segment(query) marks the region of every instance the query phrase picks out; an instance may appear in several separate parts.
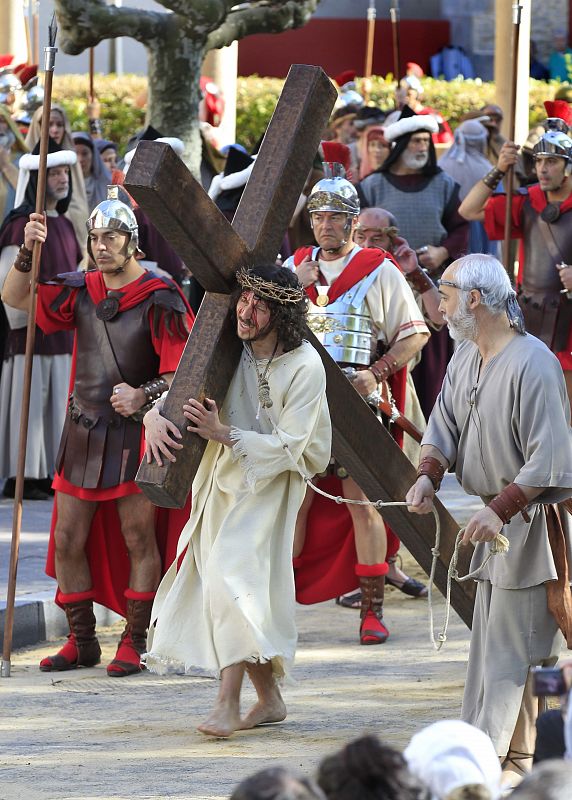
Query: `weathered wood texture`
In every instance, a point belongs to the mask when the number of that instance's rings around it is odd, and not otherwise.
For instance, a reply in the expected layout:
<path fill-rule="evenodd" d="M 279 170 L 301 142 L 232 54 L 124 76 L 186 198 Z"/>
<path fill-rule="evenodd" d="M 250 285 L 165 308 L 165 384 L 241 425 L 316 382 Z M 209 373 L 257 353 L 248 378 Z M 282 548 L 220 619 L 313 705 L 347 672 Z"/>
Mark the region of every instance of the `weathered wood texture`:
<path fill-rule="evenodd" d="M 232 289 L 235 271 L 242 265 L 273 262 L 309 170 L 336 95 L 320 68 L 293 66 L 231 227 L 168 146 L 153 142 L 141 143 L 134 158 L 125 184 L 155 225 L 189 265 L 199 281 L 208 289 L 162 412 L 182 430 L 184 449 L 177 454 L 177 462 L 160 467 L 141 464 L 137 479 L 139 485 L 156 505 L 182 507 L 207 443 L 187 431 L 181 408 L 187 397 L 211 397 L 221 406 L 242 350 L 229 320 L 229 293 Z M 322 357 L 326 369 L 333 430 L 333 451 L 371 500 L 401 500 L 415 479 L 414 468 L 310 331 L 307 335 Z M 403 508 L 387 508 L 382 513 L 423 568 L 429 572 L 435 532 L 433 517 L 412 515 Z M 436 576 L 437 587 L 445 592 L 447 564 L 453 551 L 458 526 L 441 504 L 437 503 L 441 522 L 441 555 Z M 453 584 L 452 605 L 469 627 L 472 619 L 474 585 Z M 461 553 L 460 570 L 467 566 L 468 554 Z"/>

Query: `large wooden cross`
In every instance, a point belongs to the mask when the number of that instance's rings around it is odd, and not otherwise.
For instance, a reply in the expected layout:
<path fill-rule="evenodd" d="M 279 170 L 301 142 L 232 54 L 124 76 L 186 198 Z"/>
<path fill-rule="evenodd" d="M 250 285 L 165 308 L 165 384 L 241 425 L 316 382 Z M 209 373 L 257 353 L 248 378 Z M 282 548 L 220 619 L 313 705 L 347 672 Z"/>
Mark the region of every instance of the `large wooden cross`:
<path fill-rule="evenodd" d="M 155 504 L 168 507 L 182 507 L 207 442 L 187 431 L 181 405 L 191 396 L 201 399 L 211 396 L 221 407 L 243 347 L 229 320 L 229 294 L 236 284 L 235 272 L 242 265 L 273 263 L 315 156 L 336 95 L 331 83 L 321 68 L 297 65 L 291 68 L 250 177 L 231 225 L 167 144 L 141 141 L 127 175 L 126 187 L 207 291 L 162 411 L 183 433 L 184 449 L 177 453 L 177 462 L 160 467 L 142 463 L 136 480 L 141 488 Z M 333 429 L 333 453 L 371 500 L 401 500 L 416 478 L 413 466 L 315 337 L 308 330 L 308 337 L 321 355 L 327 374 L 327 390 Z M 403 508 L 386 508 L 382 513 L 424 570 L 429 573 L 435 533 L 433 516 L 411 515 Z M 445 593 L 447 568 L 459 527 L 440 502 L 436 502 L 441 523 L 441 545 L 435 580 L 441 592 Z M 452 583 L 452 605 L 470 628 L 472 619 L 474 585 Z M 468 552 L 461 553 L 460 571 L 468 567 Z"/>

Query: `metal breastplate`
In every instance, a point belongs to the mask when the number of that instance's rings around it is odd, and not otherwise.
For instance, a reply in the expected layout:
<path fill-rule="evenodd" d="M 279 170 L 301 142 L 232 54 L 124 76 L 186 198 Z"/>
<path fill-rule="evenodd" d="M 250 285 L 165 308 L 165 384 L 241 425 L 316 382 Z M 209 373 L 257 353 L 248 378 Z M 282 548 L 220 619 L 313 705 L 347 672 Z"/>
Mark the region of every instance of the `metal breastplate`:
<path fill-rule="evenodd" d="M 129 386 L 137 387 L 157 376 L 159 367 L 159 359 L 153 347 L 149 321 L 149 309 L 153 302 L 152 294 L 137 306 L 117 314 L 111 321 L 105 322 L 117 364 L 109 363 L 94 331 L 96 325 L 103 325 L 96 319 L 96 308 L 86 290 L 81 290 L 76 303 L 77 358 L 74 388 L 74 396 L 76 403 L 88 416 L 92 414 L 106 416 L 114 413 L 109 401 L 118 371 Z"/>
<path fill-rule="evenodd" d="M 321 309 L 311 309 L 308 315 L 308 326 L 336 362 L 360 366 L 369 366 L 372 360 L 372 340 L 374 329 L 370 311 L 366 301 L 366 294 L 382 269 L 378 267 L 344 294 Z"/>
<path fill-rule="evenodd" d="M 523 276 L 522 289 L 525 294 L 542 292 L 559 294 L 562 286 L 556 264 L 562 261 L 568 264 L 572 263 L 572 213 L 568 212 L 561 215 L 557 221 L 548 225 L 555 245 L 553 249 L 558 251 L 559 257 L 555 258 L 549 251 L 541 228 L 542 222 L 537 211 L 532 208 L 529 199 L 523 205 L 522 211 L 523 217 L 522 224 L 526 262 Z"/>

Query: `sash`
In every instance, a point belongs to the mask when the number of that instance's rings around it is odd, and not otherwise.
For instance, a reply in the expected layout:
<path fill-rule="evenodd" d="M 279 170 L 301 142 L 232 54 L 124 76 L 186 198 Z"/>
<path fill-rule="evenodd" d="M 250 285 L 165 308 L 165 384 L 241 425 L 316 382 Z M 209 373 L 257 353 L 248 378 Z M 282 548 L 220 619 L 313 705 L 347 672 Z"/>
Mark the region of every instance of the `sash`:
<path fill-rule="evenodd" d="M 329 302 L 333 302 L 344 294 L 365 277 L 375 270 L 389 254 L 382 250 L 374 248 L 360 249 L 352 258 L 335 281 L 329 286 L 328 293 Z M 306 256 L 311 256 L 320 249 L 311 246 L 299 248 L 294 254 L 294 266 L 298 266 Z M 318 294 L 315 284 L 304 288 L 312 303 L 316 304 Z"/>

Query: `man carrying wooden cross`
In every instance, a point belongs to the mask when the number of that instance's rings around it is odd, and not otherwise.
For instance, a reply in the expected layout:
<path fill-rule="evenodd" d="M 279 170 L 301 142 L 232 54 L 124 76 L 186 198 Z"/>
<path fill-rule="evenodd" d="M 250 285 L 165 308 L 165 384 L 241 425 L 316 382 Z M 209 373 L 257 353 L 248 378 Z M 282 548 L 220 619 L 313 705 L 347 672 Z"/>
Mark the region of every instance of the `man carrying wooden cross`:
<path fill-rule="evenodd" d="M 141 671 L 140 655 L 146 648 L 146 635 L 152 603 L 164 562 L 170 563 L 165 549 L 160 553 L 156 533 L 156 509 L 133 482 L 142 455 L 142 408 L 169 386 L 194 318 L 174 283 L 158 278 L 138 265 L 138 227 L 131 209 L 116 198 L 117 187 L 109 187 L 114 196 L 96 206 L 88 221 L 88 251 L 98 269 L 64 274 L 38 287 L 38 325 L 46 334 L 62 329 L 76 332 L 76 356 L 72 365 L 73 386 L 56 464 L 55 501 L 46 571 L 58 580 L 57 602 L 64 608 L 71 631 L 67 642 L 59 652 L 42 660 L 41 671 L 60 671 L 99 664 L 101 652 L 95 630 L 94 600 L 127 617 L 127 624 L 115 657 L 106 669 L 109 677 L 121 677 Z M 48 232 L 43 214 L 33 213 L 24 230 L 24 242 L 7 277 L 1 299 L 12 307 L 25 309 L 29 301 L 31 256 L 34 241 L 45 242 Z"/>
<path fill-rule="evenodd" d="M 182 671 L 220 675 L 221 683 L 215 707 L 199 729 L 203 734 L 223 737 L 258 724 L 283 720 L 287 713 L 275 680 L 288 675 L 296 645 L 294 581 L 291 556 L 296 516 L 305 492 L 304 476 L 312 476 L 325 468 L 330 456 L 331 428 L 326 397 L 325 371 L 318 353 L 304 338 L 307 300 L 295 275 L 289 269 L 261 265 L 237 273 L 239 286 L 232 299 L 237 337 L 243 342 L 242 355 L 220 412 L 214 400 L 190 398 L 183 406 L 190 430 L 208 441 L 192 486 L 193 505 L 191 516 L 180 537 L 177 558 L 159 587 L 151 618 L 157 621 L 144 662 L 153 672 Z M 175 461 L 180 431 L 155 408 L 145 416 L 148 462 Z M 255 686 L 259 701 L 243 719 L 240 715 L 240 692 L 245 670 Z"/>
<path fill-rule="evenodd" d="M 445 470 L 453 467 L 464 490 L 480 497 L 487 506 L 475 513 L 466 526 L 462 544 L 476 544 L 471 566 L 478 584 L 473 621 L 467 679 L 463 696 L 462 718 L 489 734 L 507 771 L 525 772 L 532 764 L 538 699 L 532 696 L 530 667 L 555 664 L 563 642 L 558 627 L 566 633 L 569 648 L 572 644 L 572 602 L 569 586 L 571 541 L 569 518 L 560 503 L 572 494 L 572 436 L 569 406 L 563 374 L 557 359 L 539 339 L 525 333 L 522 315 L 504 268 L 492 255 L 474 254 L 459 259 L 446 269 L 440 282 L 441 310 L 457 346 L 423 439 L 418 478 L 406 497 L 414 513 L 428 513 Z M 508 553 L 487 558 L 493 540 L 502 531 L 509 541 Z"/>

